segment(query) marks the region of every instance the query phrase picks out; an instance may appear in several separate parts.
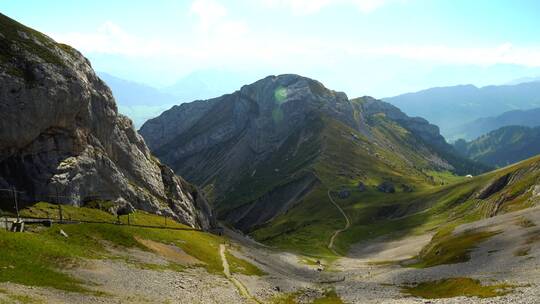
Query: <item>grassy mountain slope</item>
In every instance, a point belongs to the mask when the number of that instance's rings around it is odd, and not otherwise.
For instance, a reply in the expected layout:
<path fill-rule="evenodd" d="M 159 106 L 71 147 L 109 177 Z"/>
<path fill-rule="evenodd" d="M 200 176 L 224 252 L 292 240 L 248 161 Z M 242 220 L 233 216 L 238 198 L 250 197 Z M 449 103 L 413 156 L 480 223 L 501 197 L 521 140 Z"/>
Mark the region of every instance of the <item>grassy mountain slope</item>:
<path fill-rule="evenodd" d="M 92 293 L 92 289 L 62 271 L 69 267 L 84 264 L 84 259 L 121 259 L 115 253 L 114 248 L 124 251 L 135 248 L 144 251 L 153 251 L 142 240 L 149 240 L 165 244 L 172 244 L 198 260 L 199 264 L 192 266 L 171 262 L 165 265 L 130 261 L 134 267 L 176 271 L 182 271 L 187 267 L 203 267 L 210 273 L 222 274 L 223 269 L 218 250 L 220 244 L 228 242 L 225 238 L 199 231 L 178 223 L 171 219 L 138 211 L 130 216 L 131 225 L 153 226 L 158 228 L 147 228 L 127 225 L 128 221 L 126 215 L 121 218 L 122 225 L 116 224 L 116 217 L 107 212 L 96 209 L 81 207 L 63 206 L 64 218 L 81 221 L 98 222 L 102 223 L 54 224 L 52 228 L 46 229 L 27 227 L 31 231 L 23 233 L 12 233 L 0 228 L 0 246 L 1 250 L 0 261 L 0 282 L 9 282 L 32 286 L 51 287 L 62 290 L 75 292 Z M 20 212 L 22 217 L 44 217 L 57 215 L 58 207 L 47 203 L 39 203 Z M 232 257 L 232 261 L 238 265 L 249 265 L 244 268 L 233 267 L 232 272 L 251 274 L 259 274 L 259 270 L 245 261 Z M 67 238 L 60 234 L 61 230 L 68 234 Z"/>
<path fill-rule="evenodd" d="M 498 129 L 469 142 L 462 140 L 457 141 L 454 146 L 458 152 L 467 157 L 476 161 L 489 165 L 499 167 L 505 166 L 528 158 L 540 153 L 540 127 L 533 128 L 521 126 L 506 126 Z"/>
<path fill-rule="evenodd" d="M 445 185 L 433 186 L 426 183 L 415 192 L 394 194 L 381 193 L 370 187 L 365 191 L 361 191 L 350 185 L 351 196 L 345 199 L 338 199 L 337 192 L 332 193 L 351 221 L 351 228 L 341 234 L 336 240 L 336 249 L 344 255 L 352 244 L 385 235 L 389 237 L 400 237 L 408 235 L 418 235 L 435 231 L 446 231 L 460 224 L 474 221 L 484 218 L 533 206 L 540 201 L 538 185 L 540 181 L 540 157 L 536 157 L 512 166 L 472 178 L 439 178 L 449 182 Z M 344 220 L 329 201 L 323 188 L 310 194 L 303 203 L 277 219 L 271 224 L 252 233 L 255 238 L 273 245 L 318 255 L 329 256 L 334 255 L 325 246 L 330 238 L 332 229 L 338 229 L 344 226 Z M 328 185 L 334 185 L 333 190 L 343 189 L 344 185 L 337 181 Z"/>

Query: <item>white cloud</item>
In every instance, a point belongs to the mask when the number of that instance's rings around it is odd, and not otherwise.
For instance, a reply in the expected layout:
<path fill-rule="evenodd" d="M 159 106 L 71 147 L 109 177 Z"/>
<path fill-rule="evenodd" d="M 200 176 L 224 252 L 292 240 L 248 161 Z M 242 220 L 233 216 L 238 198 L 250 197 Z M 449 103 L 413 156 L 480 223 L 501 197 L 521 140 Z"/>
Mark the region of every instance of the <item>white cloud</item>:
<path fill-rule="evenodd" d="M 540 47 L 521 47 L 507 43 L 490 47 L 456 47 L 441 45 L 393 45 L 377 46 L 347 41 L 322 41 L 316 37 L 290 37 L 276 33 L 269 33 L 260 36 L 252 33 L 243 21 L 224 19 L 206 29 L 206 34 L 202 36 L 197 34 L 184 37 L 150 37 L 142 37 L 132 34 L 110 21 L 103 23 L 95 32 L 87 33 L 70 32 L 62 34 L 50 34 L 57 40 L 72 45 L 87 54 L 111 54 L 135 57 L 157 57 L 177 62 L 181 60 L 192 63 L 202 62 L 209 63 L 226 62 L 234 65 L 235 59 L 239 63 L 260 63 L 290 65 L 307 64 L 315 62 L 319 64 L 332 64 L 338 61 L 357 56 L 382 58 L 387 57 L 396 57 L 411 60 L 444 64 L 463 64 L 478 65 L 513 64 L 531 67 L 540 67 Z"/>
<path fill-rule="evenodd" d="M 530 67 L 540 67 L 540 47 L 521 47 L 507 43 L 490 47 L 455 47 L 443 45 L 395 45 L 373 46 L 367 43 L 336 40 L 332 41 L 326 40 L 322 41 L 316 37 L 291 37 L 277 33 L 269 33 L 262 35 L 252 32 L 243 21 L 225 19 L 206 29 L 205 35 L 196 34 L 179 37 L 140 37 L 129 32 L 111 22 L 106 22 L 90 34 L 73 32 L 61 34 L 50 34 L 54 39 L 72 45 L 86 54 L 110 54 L 140 58 L 157 58 L 186 66 L 222 64 L 236 65 L 263 64 L 279 66 L 305 66 L 314 64 L 330 66 L 339 62 L 345 62 L 360 56 L 366 58 L 397 58 L 439 64 L 462 64 L 487 66 L 498 64 L 513 64 Z"/>
<path fill-rule="evenodd" d="M 228 12 L 226 8 L 221 4 L 216 1 L 212 0 L 195 0 L 192 4 L 190 10 L 191 13 L 197 15 L 199 19 L 200 25 L 205 30 L 211 27 L 220 22 L 223 18 L 227 16 Z"/>
<path fill-rule="evenodd" d="M 292 10 L 294 14 L 301 15 L 311 14 L 316 13 L 326 7 L 337 5 L 353 6 L 361 12 L 364 13 L 369 13 L 391 2 L 404 2 L 407 0 L 258 0 L 264 5 L 268 7 L 286 7 Z"/>
<path fill-rule="evenodd" d="M 433 62 L 443 64 L 462 64 L 488 66 L 498 64 L 512 64 L 530 67 L 540 67 L 540 47 L 535 47 L 531 48 L 525 47 L 518 47 L 508 43 L 503 44 L 490 47 L 470 47 L 466 48 L 460 47 L 454 47 L 439 45 L 416 45 L 412 46 L 406 45 L 401 45 L 377 47 L 350 46 L 346 49 L 350 55 L 375 56 L 392 56 L 412 60 Z"/>
<path fill-rule="evenodd" d="M 129 56 L 151 56 L 161 53 L 167 49 L 163 42 L 155 40 L 149 40 L 138 37 L 129 33 L 116 24 L 110 21 L 106 21 L 93 32 L 87 33 L 77 32 L 55 33 L 49 35 L 56 40 L 71 45 L 86 53 L 117 54 Z"/>

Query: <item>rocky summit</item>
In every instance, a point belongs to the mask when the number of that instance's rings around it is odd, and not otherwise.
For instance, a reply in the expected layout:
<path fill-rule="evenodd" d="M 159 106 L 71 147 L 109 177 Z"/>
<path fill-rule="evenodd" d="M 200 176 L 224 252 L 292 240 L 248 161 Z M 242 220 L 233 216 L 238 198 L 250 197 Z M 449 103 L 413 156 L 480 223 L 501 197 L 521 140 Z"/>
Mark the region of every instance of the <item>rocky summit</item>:
<path fill-rule="evenodd" d="M 24 26 L 0 14 L 0 188 L 15 187 L 22 205 L 40 201 L 44 201 L 81 206 L 93 201 L 102 200 L 114 202 L 117 208 L 129 206 L 142 210 L 172 217 L 192 227 L 209 228 L 212 216 L 206 201 L 199 191 L 153 157 L 142 138 L 134 129 L 132 123 L 127 117 L 120 115 L 110 90 L 95 74 L 88 60 L 76 50 L 66 45 L 57 43 L 45 35 Z M 0 207 L 6 208 L 11 207 L 11 199 L 4 196 Z"/>

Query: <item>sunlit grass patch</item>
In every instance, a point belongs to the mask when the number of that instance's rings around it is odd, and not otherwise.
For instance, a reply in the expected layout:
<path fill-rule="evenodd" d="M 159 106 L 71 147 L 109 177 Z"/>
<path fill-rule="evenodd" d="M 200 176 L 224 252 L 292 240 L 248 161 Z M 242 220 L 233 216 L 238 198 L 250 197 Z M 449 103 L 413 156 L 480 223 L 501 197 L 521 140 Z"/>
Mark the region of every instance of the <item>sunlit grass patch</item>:
<path fill-rule="evenodd" d="M 478 280 L 467 278 L 450 278 L 436 281 L 423 282 L 415 285 L 402 287 L 402 292 L 413 296 L 431 299 L 458 297 L 458 296 L 488 298 L 505 295 L 511 292 L 515 286 L 507 284 L 484 285 Z"/>
<path fill-rule="evenodd" d="M 250 263 L 243 259 L 237 257 L 231 254 L 227 251 L 226 254 L 227 261 L 229 262 L 230 268 L 231 273 L 237 273 L 246 275 L 261 276 L 266 275 L 266 273 L 254 265 Z"/>
<path fill-rule="evenodd" d="M 337 294 L 334 289 L 327 289 L 322 296 L 309 303 L 316 304 L 345 304 Z M 298 292 L 282 294 L 278 295 L 271 299 L 269 303 L 274 304 L 297 304 L 299 298 L 303 291 L 298 291 Z"/>
<path fill-rule="evenodd" d="M 287 293 L 285 294 L 280 294 L 275 296 L 271 299 L 269 303 L 274 304 L 297 304 L 297 302 L 296 298 L 298 295 L 298 293 Z"/>
<path fill-rule="evenodd" d="M 1 250 L 0 259 L 0 282 L 9 282 L 33 286 L 52 287 L 58 289 L 75 292 L 88 292 L 88 290 L 81 285 L 81 282 L 57 270 L 67 263 L 72 261 L 78 256 L 84 256 L 84 249 L 76 245 L 70 246 L 65 246 L 55 238 L 48 235 L 41 235 L 30 233 L 13 233 L 0 230 L 0 246 Z"/>
<path fill-rule="evenodd" d="M 314 304 L 345 304 L 337 294 L 334 289 L 329 289 L 331 290 L 327 290 L 321 298 L 317 299 L 312 303 Z"/>
<path fill-rule="evenodd" d="M 498 231 L 468 231 L 455 236 L 452 232 L 441 233 L 435 236 L 432 240 L 420 253 L 416 258 L 417 262 L 407 265 L 408 267 L 424 268 L 447 264 L 453 264 L 466 262 L 470 260 L 470 253 L 477 245 L 500 232 Z"/>

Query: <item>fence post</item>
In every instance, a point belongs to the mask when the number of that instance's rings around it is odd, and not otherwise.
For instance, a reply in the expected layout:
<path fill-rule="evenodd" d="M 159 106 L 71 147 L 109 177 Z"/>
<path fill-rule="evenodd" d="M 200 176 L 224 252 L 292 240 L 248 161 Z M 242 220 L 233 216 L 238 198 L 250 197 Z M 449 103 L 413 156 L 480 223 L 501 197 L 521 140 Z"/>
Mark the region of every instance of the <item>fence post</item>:
<path fill-rule="evenodd" d="M 16 211 L 17 213 L 17 221 L 20 221 L 20 217 L 17 198 L 17 193 L 14 187 L 12 187 L 12 191 L 14 199 Z"/>
<path fill-rule="evenodd" d="M 2 215 L 4 219 L 4 222 L 6 231 L 9 231 L 8 224 L 8 219 L 6 214 L 4 214 L 4 213 L 1 209 L 0 212 Z"/>

